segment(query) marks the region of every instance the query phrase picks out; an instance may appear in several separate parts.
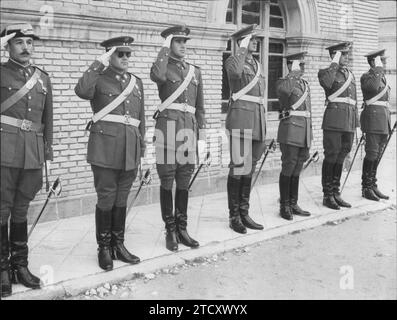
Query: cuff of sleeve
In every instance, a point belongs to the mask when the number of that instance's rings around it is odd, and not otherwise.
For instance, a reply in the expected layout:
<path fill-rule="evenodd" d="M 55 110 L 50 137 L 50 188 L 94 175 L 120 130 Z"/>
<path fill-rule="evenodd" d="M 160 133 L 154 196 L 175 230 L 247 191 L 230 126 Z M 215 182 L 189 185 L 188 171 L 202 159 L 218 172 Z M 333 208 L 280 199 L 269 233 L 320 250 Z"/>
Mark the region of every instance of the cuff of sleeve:
<path fill-rule="evenodd" d="M 46 162 L 48 160 L 53 161 L 53 153 L 52 149 L 46 149 L 45 151 L 44 158 Z"/>
<path fill-rule="evenodd" d="M 378 73 L 383 74 L 384 72 L 384 70 L 382 66 L 376 66 L 374 69 L 375 73 Z"/>
<path fill-rule="evenodd" d="M 332 62 L 330 66 L 330 68 L 334 69 L 338 69 L 339 68 L 339 64 L 335 62 Z"/>
<path fill-rule="evenodd" d="M 96 60 L 90 65 L 89 70 L 90 70 L 94 71 L 99 72 L 103 71 L 105 69 L 105 65 L 101 62 L 98 60 Z"/>

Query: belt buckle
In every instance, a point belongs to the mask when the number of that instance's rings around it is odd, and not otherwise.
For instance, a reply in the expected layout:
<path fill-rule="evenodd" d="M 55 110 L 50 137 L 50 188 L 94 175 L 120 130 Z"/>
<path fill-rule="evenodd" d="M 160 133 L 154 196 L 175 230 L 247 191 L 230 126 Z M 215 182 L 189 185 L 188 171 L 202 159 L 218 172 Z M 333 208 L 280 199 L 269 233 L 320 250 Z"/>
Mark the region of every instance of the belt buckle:
<path fill-rule="evenodd" d="M 126 114 L 124 115 L 125 121 L 126 124 L 130 124 L 130 120 L 131 116 L 128 114 Z"/>
<path fill-rule="evenodd" d="M 20 129 L 24 131 L 31 131 L 32 121 L 24 119 L 21 124 Z"/>
<path fill-rule="evenodd" d="M 279 116 L 279 120 L 282 120 L 288 118 L 290 116 L 290 112 L 286 110 L 284 110 L 280 112 Z"/>
<path fill-rule="evenodd" d="M 183 103 L 183 112 L 187 112 L 188 105 L 185 101 L 185 103 Z"/>

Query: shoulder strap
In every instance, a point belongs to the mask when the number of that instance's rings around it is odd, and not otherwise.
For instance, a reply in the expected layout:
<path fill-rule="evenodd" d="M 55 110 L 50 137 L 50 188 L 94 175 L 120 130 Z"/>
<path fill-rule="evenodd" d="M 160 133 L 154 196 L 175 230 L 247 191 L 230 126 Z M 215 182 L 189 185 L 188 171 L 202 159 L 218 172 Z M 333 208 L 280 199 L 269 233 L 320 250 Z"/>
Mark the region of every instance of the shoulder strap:
<path fill-rule="evenodd" d="M 382 90 L 382 91 L 375 96 L 370 99 L 365 101 L 366 106 L 367 105 L 370 105 L 379 100 L 387 91 L 389 87 L 387 84 L 386 85 Z"/>
<path fill-rule="evenodd" d="M 131 75 L 130 81 L 126 88 L 122 91 L 120 95 L 107 105 L 98 112 L 94 114 L 92 118 L 92 122 L 95 123 L 100 120 L 105 116 L 108 114 L 123 102 L 130 94 L 135 86 L 136 80 L 135 76 Z"/>
<path fill-rule="evenodd" d="M 36 68 L 34 73 L 31 78 L 27 81 L 23 87 L 18 90 L 15 94 L 11 96 L 3 102 L 1 104 L 1 113 L 3 113 L 7 110 L 27 94 L 35 85 L 40 77 L 42 72 L 38 69 Z"/>
<path fill-rule="evenodd" d="M 294 104 L 289 107 L 294 110 L 298 109 L 302 104 L 303 104 L 307 97 L 309 93 L 308 85 L 304 82 L 305 84 L 305 90 L 303 94 L 299 99 L 299 100 L 294 103 Z"/>
<path fill-rule="evenodd" d="M 328 97 L 328 101 L 332 102 L 332 100 L 333 100 L 339 96 L 342 93 L 346 90 L 351 83 L 353 79 L 353 75 L 350 71 L 349 74 L 348 78 L 344 84 L 339 89 L 329 96 Z"/>
<path fill-rule="evenodd" d="M 259 79 L 260 74 L 260 70 L 261 68 L 259 63 L 257 63 L 258 68 L 255 76 L 250 83 L 243 88 L 239 91 L 233 94 L 232 93 L 232 98 L 235 102 L 237 100 L 251 90 L 257 83 Z"/>
<path fill-rule="evenodd" d="M 189 65 L 189 69 L 188 73 L 186 77 L 182 83 L 166 100 L 158 106 L 159 113 L 160 112 L 161 112 L 165 109 L 179 97 L 182 92 L 186 89 L 192 78 L 194 74 L 194 71 L 195 67 L 191 65 Z"/>

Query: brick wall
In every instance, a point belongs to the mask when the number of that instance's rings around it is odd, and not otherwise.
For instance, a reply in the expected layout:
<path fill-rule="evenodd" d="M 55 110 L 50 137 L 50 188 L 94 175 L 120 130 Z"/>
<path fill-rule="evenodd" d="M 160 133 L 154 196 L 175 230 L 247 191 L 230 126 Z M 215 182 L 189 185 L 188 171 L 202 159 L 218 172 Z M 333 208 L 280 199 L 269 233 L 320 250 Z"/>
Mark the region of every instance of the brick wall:
<path fill-rule="evenodd" d="M 135 49 L 132 54 L 130 71 L 142 78 L 145 92 L 148 149 L 143 168 L 153 168 L 154 178 L 148 198 L 141 201 L 155 201 L 158 179 L 156 174 L 154 148 L 151 142 L 154 124 L 152 116 L 159 101 L 156 85 L 149 78 L 150 67 L 156 57 L 162 42 L 159 33 L 166 25 L 183 22 L 191 26 L 193 38 L 190 42 L 192 49 L 187 52 L 188 60 L 201 67 L 204 84 L 205 104 L 207 115 L 210 150 L 213 158 L 212 166 L 202 174 L 196 192 L 205 193 L 224 190 L 227 171 L 228 146 L 219 147 L 219 142 L 223 133 L 221 117 L 222 53 L 226 46 L 227 35 L 234 31 L 234 25 L 217 25 L 206 22 L 210 1 L 191 1 L 141 0 L 132 1 L 126 0 L 99 1 L 87 0 L 40 1 L 32 0 L 27 8 L 26 1 L 1 1 L 1 27 L 11 22 L 28 20 L 42 36 L 43 40 L 35 43 L 34 62 L 48 71 L 52 80 L 54 93 L 54 160 L 52 164 L 50 181 L 60 174 L 63 182 L 63 193 L 58 202 L 51 204 L 57 218 L 93 212 L 96 198 L 90 166 L 86 163 L 86 146 L 88 136 L 84 129 L 91 115 L 90 103 L 77 97 L 74 92 L 74 87 L 78 79 L 94 59 L 104 51 L 98 44 L 104 39 L 126 33 L 135 37 Z M 360 1 L 347 0 L 339 1 L 316 0 L 320 26 L 320 37 L 305 40 L 305 49 L 309 51 L 305 77 L 311 86 L 314 138 L 312 151 L 317 150 L 322 151 L 322 138 L 321 123 L 324 110 L 324 93 L 318 82 L 317 73 L 319 69 L 328 66 L 330 62 L 328 53 L 324 48 L 338 41 L 354 40 L 354 54 L 359 56 L 377 46 L 377 24 L 372 15 L 377 9 L 376 1 L 366 1 L 364 6 Z M 280 152 L 270 154 L 265 166 L 265 177 L 277 178 L 280 165 Z M 358 80 L 366 65 L 366 61 L 352 57 L 353 72 Z M 44 189 L 35 200 L 36 206 L 32 206 L 33 216 L 45 197 Z M 54 15 L 53 21 L 42 16 L 52 10 Z M 43 22 L 54 26 L 47 29 L 38 27 Z M 211 177 L 213 185 L 208 189 L 206 177 Z M 2 61 L 6 60 L 8 54 L 2 53 Z M 274 121 L 271 126 L 278 126 Z"/>

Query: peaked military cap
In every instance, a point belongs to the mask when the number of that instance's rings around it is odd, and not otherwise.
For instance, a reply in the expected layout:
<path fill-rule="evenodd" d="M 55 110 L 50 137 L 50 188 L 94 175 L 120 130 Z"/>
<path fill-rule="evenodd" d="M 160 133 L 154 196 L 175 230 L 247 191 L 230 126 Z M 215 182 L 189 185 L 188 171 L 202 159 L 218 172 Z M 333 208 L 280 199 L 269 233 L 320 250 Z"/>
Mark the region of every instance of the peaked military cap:
<path fill-rule="evenodd" d="M 384 56 L 385 54 L 385 50 L 387 49 L 381 49 L 377 50 L 370 52 L 363 56 L 368 58 L 370 59 L 373 59 L 377 57 L 378 56 Z"/>
<path fill-rule="evenodd" d="M 344 52 L 348 52 L 350 50 L 352 42 L 342 42 L 328 47 L 325 49 L 328 50 L 331 55 L 337 51 Z"/>
<path fill-rule="evenodd" d="M 132 44 L 135 38 L 128 36 L 120 36 L 122 37 L 117 37 L 113 38 L 103 41 L 100 45 L 106 48 L 106 51 L 110 51 L 109 50 L 114 47 L 117 47 L 117 49 L 125 49 L 120 51 L 132 51 L 131 43 Z"/>
<path fill-rule="evenodd" d="M 257 34 L 254 32 L 256 27 L 257 27 L 257 24 L 252 24 L 239 30 L 231 35 L 231 39 L 232 38 L 237 41 L 251 34 L 254 36 Z"/>
<path fill-rule="evenodd" d="M 164 38 L 168 38 L 166 37 L 172 34 L 176 38 L 180 38 L 191 39 L 191 38 L 187 36 L 190 34 L 190 29 L 184 25 L 176 25 L 166 29 L 161 32 L 161 36 Z"/>
<path fill-rule="evenodd" d="M 304 58 L 307 53 L 307 51 L 303 51 L 301 52 L 297 52 L 288 54 L 283 57 L 287 59 L 287 62 L 294 60 L 304 60 Z"/>
<path fill-rule="evenodd" d="M 15 32 L 17 34 L 13 37 L 15 38 L 20 37 L 30 37 L 35 40 L 40 40 L 40 38 L 36 35 L 35 34 L 32 25 L 28 23 L 21 23 L 19 24 L 13 24 L 8 26 L 2 31 L 0 36 L 2 37 L 11 34 Z"/>

